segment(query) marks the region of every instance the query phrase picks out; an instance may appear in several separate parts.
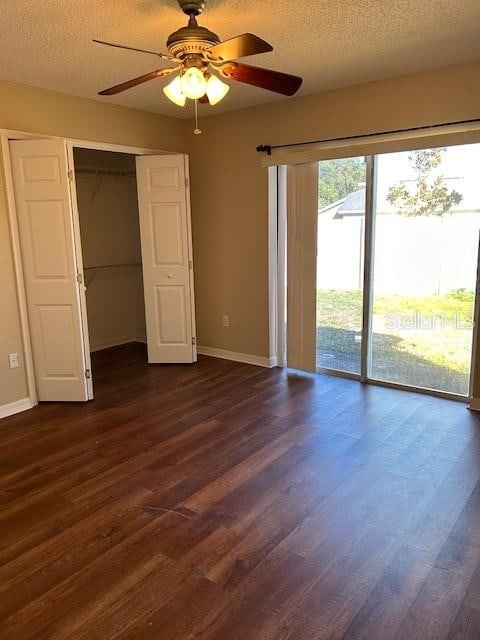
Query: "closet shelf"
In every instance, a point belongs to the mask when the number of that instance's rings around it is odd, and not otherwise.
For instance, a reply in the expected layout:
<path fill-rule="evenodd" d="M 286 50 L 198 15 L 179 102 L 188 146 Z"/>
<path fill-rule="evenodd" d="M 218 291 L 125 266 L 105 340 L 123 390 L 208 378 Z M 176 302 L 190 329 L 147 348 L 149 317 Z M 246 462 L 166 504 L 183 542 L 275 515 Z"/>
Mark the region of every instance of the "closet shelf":
<path fill-rule="evenodd" d="M 136 172 L 132 170 L 126 170 L 110 168 L 104 168 L 82 167 L 75 167 L 75 175 L 102 176 L 131 177 L 136 177 Z"/>
<path fill-rule="evenodd" d="M 133 267 L 142 266 L 142 262 L 130 262 L 126 263 L 123 263 L 109 264 L 90 266 L 84 266 L 84 271 L 91 270 L 106 269 L 110 268 Z"/>
<path fill-rule="evenodd" d="M 126 268 L 141 267 L 143 263 L 139 262 L 128 262 L 126 263 L 106 264 L 102 265 L 90 266 L 84 266 L 84 272 L 92 272 L 89 278 L 86 278 L 85 283 L 85 287 L 88 288 L 93 281 L 95 277 L 98 270 L 106 269 L 119 268 Z"/>

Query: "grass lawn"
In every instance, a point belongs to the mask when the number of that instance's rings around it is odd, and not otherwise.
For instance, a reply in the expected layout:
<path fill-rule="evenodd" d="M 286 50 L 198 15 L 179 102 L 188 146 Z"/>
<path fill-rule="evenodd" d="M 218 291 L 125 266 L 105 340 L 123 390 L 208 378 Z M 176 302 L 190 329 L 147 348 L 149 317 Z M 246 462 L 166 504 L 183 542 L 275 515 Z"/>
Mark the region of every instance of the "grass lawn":
<path fill-rule="evenodd" d="M 474 295 L 472 291 L 458 290 L 444 295 L 420 296 L 415 297 L 388 295 L 376 297 L 373 306 L 373 348 L 372 377 L 384 380 L 464 394 L 468 393 L 468 377 L 470 365 Z M 334 368 L 358 373 L 361 347 L 362 295 L 360 291 L 341 291 L 319 290 L 317 294 L 317 357 L 319 366 Z"/>

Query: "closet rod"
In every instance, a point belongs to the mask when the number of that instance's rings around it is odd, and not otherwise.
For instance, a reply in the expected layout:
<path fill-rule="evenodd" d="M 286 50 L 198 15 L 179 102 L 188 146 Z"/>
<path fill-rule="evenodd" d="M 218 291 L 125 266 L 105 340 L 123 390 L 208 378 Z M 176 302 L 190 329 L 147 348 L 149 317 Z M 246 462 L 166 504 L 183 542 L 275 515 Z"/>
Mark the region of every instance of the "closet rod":
<path fill-rule="evenodd" d="M 110 264 L 91 266 L 84 266 L 84 271 L 91 270 L 111 268 L 124 267 L 129 267 L 142 266 L 142 262 L 131 262 L 127 263 L 124 263 Z"/>
<path fill-rule="evenodd" d="M 101 176 L 129 177 L 136 177 L 136 172 L 132 170 L 111 169 L 105 168 L 106 169 L 96 168 L 79 167 L 75 169 L 75 173 L 78 174 Z"/>

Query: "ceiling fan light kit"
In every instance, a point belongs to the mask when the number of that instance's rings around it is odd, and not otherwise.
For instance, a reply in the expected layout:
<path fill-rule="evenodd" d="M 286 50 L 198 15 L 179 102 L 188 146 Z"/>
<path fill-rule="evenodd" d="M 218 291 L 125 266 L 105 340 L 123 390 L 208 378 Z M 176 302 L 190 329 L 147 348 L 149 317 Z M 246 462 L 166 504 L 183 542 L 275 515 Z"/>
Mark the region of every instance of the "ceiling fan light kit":
<path fill-rule="evenodd" d="M 195 100 L 195 113 L 197 114 L 197 101 L 213 105 L 218 104 L 228 93 L 230 86 L 223 82 L 218 76 L 244 83 L 288 96 L 295 95 L 302 83 L 302 78 L 236 62 L 238 58 L 272 51 L 273 47 L 257 36 L 247 33 L 222 42 L 218 35 L 197 23 L 197 16 L 201 14 L 205 6 L 205 0 L 178 0 L 180 7 L 189 17 L 188 25 L 170 34 L 167 40 L 168 54 L 145 50 L 98 40 L 93 41 L 101 44 L 154 55 L 174 65 L 154 71 L 102 91 L 99 95 L 114 95 L 150 80 L 177 72 L 179 74 L 163 90 L 165 96 L 178 106 L 184 107 L 187 99 Z"/>
<path fill-rule="evenodd" d="M 220 102 L 226 95 L 230 91 L 230 86 L 220 80 L 217 76 L 212 75 L 207 79 L 206 95 L 211 106 L 213 106 Z"/>
<path fill-rule="evenodd" d="M 186 97 L 183 92 L 181 80 L 180 76 L 176 76 L 170 83 L 163 88 L 163 91 L 167 98 L 168 98 L 175 104 L 180 107 L 184 107 L 186 103 Z"/>

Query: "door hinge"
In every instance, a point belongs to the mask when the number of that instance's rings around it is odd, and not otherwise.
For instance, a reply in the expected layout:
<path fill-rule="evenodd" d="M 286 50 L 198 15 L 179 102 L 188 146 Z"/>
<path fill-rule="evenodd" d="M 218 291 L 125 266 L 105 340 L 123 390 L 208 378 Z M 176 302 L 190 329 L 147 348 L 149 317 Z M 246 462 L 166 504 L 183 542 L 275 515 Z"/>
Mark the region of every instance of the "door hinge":
<path fill-rule="evenodd" d="M 189 178 L 185 178 L 185 187 L 188 188 L 189 186 Z"/>
<path fill-rule="evenodd" d="M 85 371 L 85 375 L 86 379 L 91 379 L 91 373 L 90 369 L 86 369 Z"/>
<path fill-rule="evenodd" d="M 73 181 L 73 171 L 72 169 L 68 169 L 67 173 L 69 181 Z"/>
<path fill-rule="evenodd" d="M 189 260 L 188 263 L 189 269 L 192 269 L 193 266 L 192 261 L 193 260 Z"/>
<path fill-rule="evenodd" d="M 83 277 L 82 273 L 77 273 L 76 279 L 79 284 L 82 284 L 83 282 Z"/>
<path fill-rule="evenodd" d="M 194 337 L 192 337 L 192 345 L 196 345 L 196 338 Z"/>

